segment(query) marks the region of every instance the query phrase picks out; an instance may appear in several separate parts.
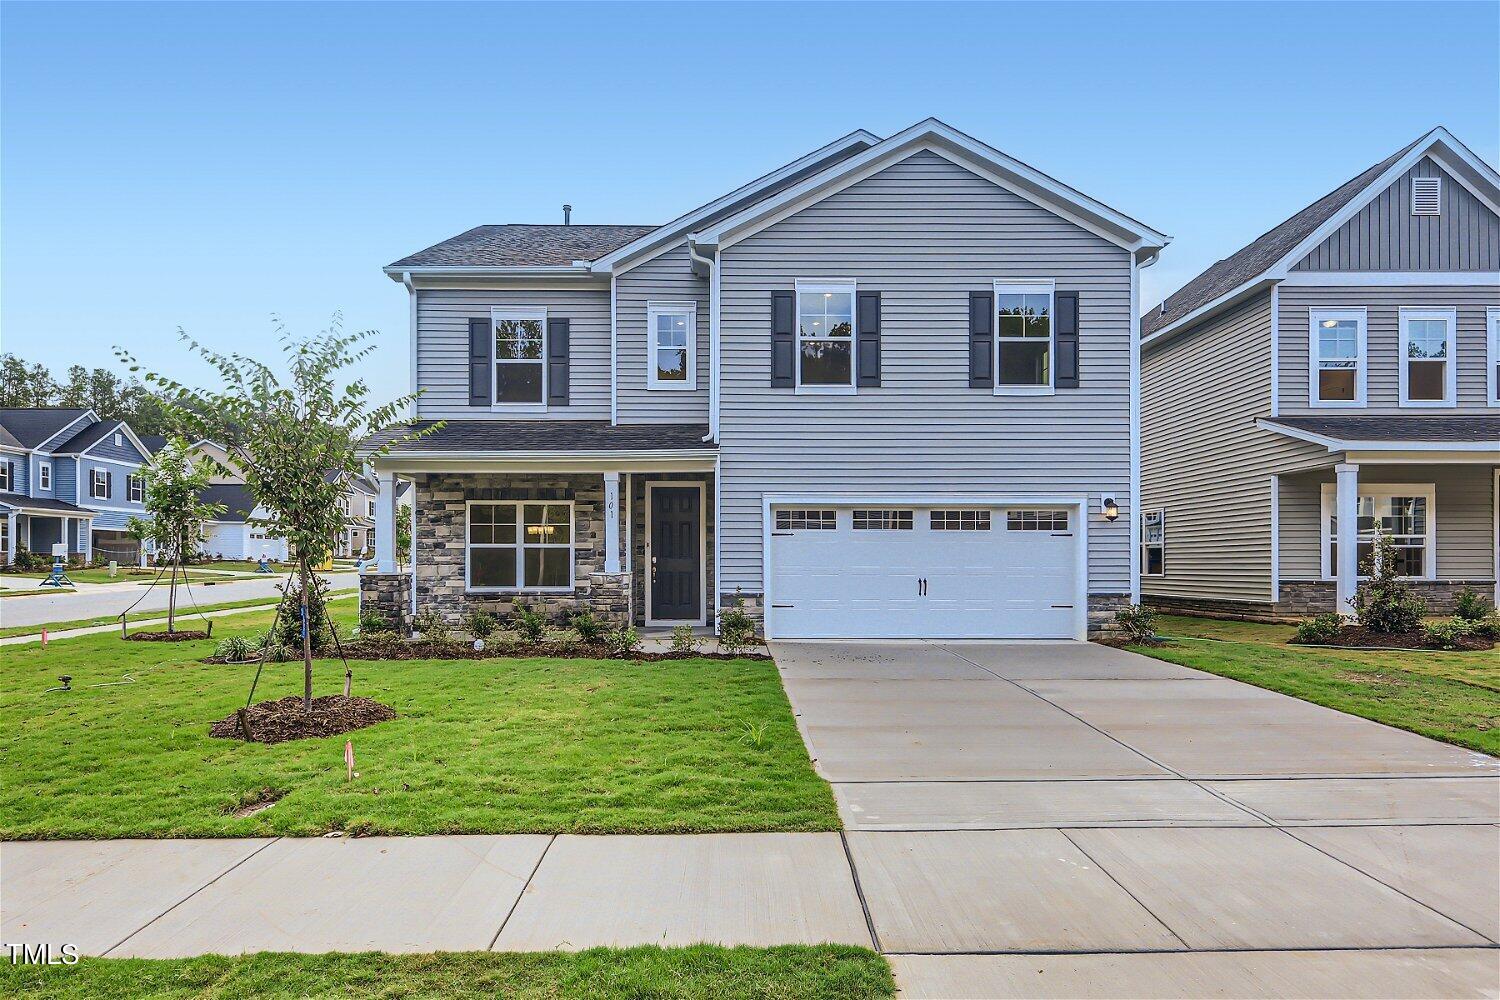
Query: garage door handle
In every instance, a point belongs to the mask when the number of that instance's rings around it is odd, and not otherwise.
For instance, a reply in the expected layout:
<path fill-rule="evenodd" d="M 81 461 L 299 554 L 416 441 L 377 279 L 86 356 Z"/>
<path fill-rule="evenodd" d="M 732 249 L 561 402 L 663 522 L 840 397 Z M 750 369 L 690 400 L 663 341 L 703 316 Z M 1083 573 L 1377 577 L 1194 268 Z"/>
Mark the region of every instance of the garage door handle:
<path fill-rule="evenodd" d="M 918 596 L 926 596 L 927 592 L 927 580 L 924 578 L 920 578 L 917 582 L 918 588 Z"/>

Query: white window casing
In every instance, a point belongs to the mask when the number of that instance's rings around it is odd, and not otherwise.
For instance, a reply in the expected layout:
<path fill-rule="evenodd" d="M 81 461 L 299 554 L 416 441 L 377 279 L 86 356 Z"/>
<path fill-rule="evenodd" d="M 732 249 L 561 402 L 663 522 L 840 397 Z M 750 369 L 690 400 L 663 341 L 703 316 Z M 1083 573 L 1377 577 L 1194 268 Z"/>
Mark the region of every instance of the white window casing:
<path fill-rule="evenodd" d="M 1165 558 L 1165 509 L 1143 510 L 1141 517 L 1141 573 L 1146 576 L 1159 577 L 1164 576 Z"/>
<path fill-rule="evenodd" d="M 574 505 L 572 501 L 470 501 L 466 502 L 465 587 L 471 593 L 568 593 L 574 590 Z M 565 579 L 557 573 L 563 563 L 566 570 Z M 556 582 L 545 582 L 550 574 Z"/>
<path fill-rule="evenodd" d="M 90 499 L 109 499 L 108 471 L 98 467 L 90 467 Z"/>
<path fill-rule="evenodd" d="M 851 279 L 797 279 L 795 283 L 796 299 L 794 358 L 795 392 L 801 394 L 856 394 L 857 349 L 854 325 L 856 316 L 857 284 Z M 824 364 L 822 371 L 804 371 L 804 363 L 809 360 Z"/>
<path fill-rule="evenodd" d="M 646 335 L 646 383 L 648 390 L 682 391 L 697 389 L 696 324 L 696 303 L 648 301 Z M 673 364 L 681 366 L 674 370 Z"/>
<path fill-rule="evenodd" d="M 129 502 L 138 503 L 143 502 L 144 490 L 144 477 L 132 474 L 127 476 L 127 498 Z"/>
<path fill-rule="evenodd" d="M 1456 407 L 1456 371 L 1457 367 L 1456 310 L 1452 308 L 1402 307 L 1399 311 L 1398 362 L 1399 404 L 1405 408 Z M 1441 398 L 1434 394 L 1440 388 Z"/>
<path fill-rule="evenodd" d="M 1500 307 L 1490 306 L 1486 311 L 1487 347 L 1487 404 L 1493 407 L 1500 406 Z"/>
<path fill-rule="evenodd" d="M 1356 561 L 1361 579 L 1365 579 L 1363 566 L 1377 529 L 1393 537 L 1399 549 L 1408 550 L 1405 559 L 1419 552 L 1422 560 L 1422 573 L 1405 575 L 1407 579 L 1437 579 L 1437 516 L 1434 484 L 1428 483 L 1387 484 L 1360 483 L 1358 489 L 1359 525 L 1355 528 L 1361 556 Z M 1335 579 L 1336 517 L 1336 483 L 1323 483 L 1321 489 L 1320 548 L 1322 579 Z M 1418 517 L 1421 524 L 1412 524 Z"/>
<path fill-rule="evenodd" d="M 508 306 L 492 308 L 490 345 L 491 357 L 491 409 L 496 412 L 545 412 L 547 408 L 547 374 L 548 352 L 547 310 L 543 307 Z M 501 399 L 502 393 L 507 383 L 514 383 L 510 395 L 523 398 Z M 525 381 L 530 375 L 535 370 L 535 399 Z M 500 346 L 503 338 L 508 345 L 503 352 Z M 520 387 L 528 390 L 524 394 L 519 392 Z"/>
<path fill-rule="evenodd" d="M 0 456 L 0 491 L 9 492 L 14 492 L 14 484 L 11 477 L 11 469 L 10 460 Z"/>
<path fill-rule="evenodd" d="M 46 491 L 52 491 L 52 464 L 48 461 L 40 461 L 38 467 L 38 489 Z"/>
<path fill-rule="evenodd" d="M 1350 408 L 1366 406 L 1368 357 L 1366 309 L 1362 308 L 1339 308 L 1335 309 L 1311 309 L 1309 316 L 1309 405 L 1316 408 Z"/>
<path fill-rule="evenodd" d="M 994 395 L 1053 395 L 1055 390 L 1056 329 L 1055 320 L 1055 281 L 1047 279 L 1022 281 L 994 281 L 994 313 L 993 390 Z M 1036 350 L 1039 346 L 1043 348 L 1039 357 Z"/>

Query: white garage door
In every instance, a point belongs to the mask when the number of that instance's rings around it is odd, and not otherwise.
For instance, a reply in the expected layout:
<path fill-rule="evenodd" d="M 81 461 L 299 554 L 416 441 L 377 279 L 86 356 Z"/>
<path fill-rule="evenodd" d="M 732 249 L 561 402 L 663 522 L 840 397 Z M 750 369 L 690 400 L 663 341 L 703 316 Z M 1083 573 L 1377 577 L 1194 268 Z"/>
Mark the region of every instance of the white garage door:
<path fill-rule="evenodd" d="M 828 504 L 772 507 L 769 602 L 771 636 L 778 638 L 1071 638 L 1077 634 L 1082 604 L 1077 565 L 1079 540 L 1076 508 L 1044 506 L 919 506 Z"/>

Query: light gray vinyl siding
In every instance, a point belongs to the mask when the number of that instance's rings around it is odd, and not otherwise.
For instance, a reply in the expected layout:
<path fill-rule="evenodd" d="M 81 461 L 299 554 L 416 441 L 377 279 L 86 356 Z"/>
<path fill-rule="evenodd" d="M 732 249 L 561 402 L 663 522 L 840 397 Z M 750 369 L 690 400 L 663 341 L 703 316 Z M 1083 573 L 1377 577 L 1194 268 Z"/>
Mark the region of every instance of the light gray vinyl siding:
<path fill-rule="evenodd" d="M 1293 270 L 1342 271 L 1495 270 L 1500 267 L 1500 218 L 1429 158 L 1422 159 L 1296 265 Z M 1411 178 L 1442 176 L 1440 214 L 1417 216 L 1411 213 Z"/>
<path fill-rule="evenodd" d="M 1361 484 L 1433 484 L 1437 556 L 1437 579 L 1484 581 L 1495 579 L 1494 474 L 1492 467 L 1477 465 L 1360 465 L 1359 474 Z M 1321 580 L 1321 485 L 1335 482 L 1332 470 L 1283 477 L 1281 495 L 1281 546 L 1282 578 L 1288 580 Z"/>
<path fill-rule="evenodd" d="M 425 391 L 418 401 L 418 417 L 432 419 L 610 419 L 610 303 L 607 285 L 582 289 L 477 289 L 435 288 L 417 290 L 417 385 Z M 468 331 L 470 318 L 487 318 L 494 306 L 546 307 L 549 317 L 570 319 L 570 406 L 552 406 L 547 412 L 497 411 L 468 405 Z"/>
<path fill-rule="evenodd" d="M 1457 312 L 1456 382 L 1459 410 L 1486 410 L 1487 376 L 1486 307 L 1500 305 L 1500 287 L 1474 286 L 1387 286 L 1323 287 L 1282 285 L 1279 290 L 1279 318 L 1282 415 L 1417 414 L 1454 414 L 1452 409 L 1408 408 L 1399 407 L 1399 310 L 1403 307 L 1455 308 Z M 1367 407 L 1362 409 L 1309 407 L 1310 312 L 1313 308 L 1366 308 L 1367 336 Z"/>
<path fill-rule="evenodd" d="M 919 493 L 959 492 L 1085 494 L 1096 512 L 1103 495 L 1117 498 L 1123 515 L 1111 525 L 1095 514 L 1089 518 L 1089 589 L 1096 594 L 1130 591 L 1129 520 L 1136 514 L 1130 493 L 1130 262 L 1129 253 L 929 151 L 922 151 L 817 203 L 721 252 L 721 458 L 723 590 L 762 591 L 762 504 L 771 492 Z M 968 387 L 968 292 L 989 289 L 995 279 L 1045 279 L 1080 294 L 1081 388 L 1043 397 L 1006 397 Z M 796 278 L 854 278 L 860 290 L 882 293 L 882 387 L 859 389 L 857 395 L 803 395 L 770 386 L 771 292 L 792 289 Z"/>
<path fill-rule="evenodd" d="M 1147 351 L 1142 361 L 1142 511 L 1165 511 L 1164 575 L 1141 577 L 1142 594 L 1222 600 L 1271 601 L 1271 475 L 1291 463 L 1328 461 L 1326 450 L 1256 428 L 1255 419 L 1270 414 L 1270 295 L 1267 291 L 1214 318 L 1190 333 Z"/>
<path fill-rule="evenodd" d="M 709 349 L 710 319 L 707 279 L 694 275 L 685 243 L 616 277 L 616 308 L 617 394 L 619 423 L 704 423 L 708 421 Z M 650 390 L 646 389 L 648 363 L 647 305 L 650 301 L 697 303 L 696 390 Z"/>

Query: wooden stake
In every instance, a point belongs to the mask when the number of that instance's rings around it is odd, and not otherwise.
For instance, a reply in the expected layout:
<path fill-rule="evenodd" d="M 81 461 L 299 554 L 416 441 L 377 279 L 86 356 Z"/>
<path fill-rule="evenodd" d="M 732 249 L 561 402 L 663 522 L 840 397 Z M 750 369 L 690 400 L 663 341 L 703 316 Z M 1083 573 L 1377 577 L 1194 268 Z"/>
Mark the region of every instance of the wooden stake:
<path fill-rule="evenodd" d="M 345 753 L 346 773 L 347 771 L 346 781 L 352 781 L 354 777 L 354 752 L 352 740 L 346 740 Z"/>

